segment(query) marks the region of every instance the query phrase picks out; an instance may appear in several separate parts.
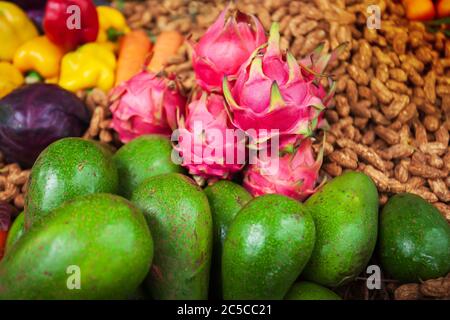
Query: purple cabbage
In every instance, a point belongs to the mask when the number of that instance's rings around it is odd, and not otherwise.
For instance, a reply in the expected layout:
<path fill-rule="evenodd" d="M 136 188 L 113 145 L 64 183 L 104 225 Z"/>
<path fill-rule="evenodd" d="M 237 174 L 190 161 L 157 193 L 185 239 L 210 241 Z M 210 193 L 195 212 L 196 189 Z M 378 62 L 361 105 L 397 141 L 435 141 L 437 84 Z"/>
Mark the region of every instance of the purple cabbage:
<path fill-rule="evenodd" d="M 12 2 L 14 3 L 23 9 L 23 10 L 27 11 L 31 9 L 41 9 L 45 8 L 45 7 L 47 0 L 14 0 L 10 2 Z"/>
<path fill-rule="evenodd" d="M 38 83 L 25 86 L 15 90 L 0 100 L 0 148 L 8 162 L 17 162 L 23 167 L 27 168 L 31 167 L 41 151 L 53 142 L 64 137 L 81 136 L 88 127 L 90 119 L 90 113 L 82 101 L 74 94 L 56 85 Z"/>
<path fill-rule="evenodd" d="M 24 10 L 27 14 L 30 19 L 34 22 L 37 27 L 41 32 L 43 31 L 42 24 L 45 11 L 45 8 L 47 0 L 14 0 L 10 2 L 12 2 L 16 4 Z"/>

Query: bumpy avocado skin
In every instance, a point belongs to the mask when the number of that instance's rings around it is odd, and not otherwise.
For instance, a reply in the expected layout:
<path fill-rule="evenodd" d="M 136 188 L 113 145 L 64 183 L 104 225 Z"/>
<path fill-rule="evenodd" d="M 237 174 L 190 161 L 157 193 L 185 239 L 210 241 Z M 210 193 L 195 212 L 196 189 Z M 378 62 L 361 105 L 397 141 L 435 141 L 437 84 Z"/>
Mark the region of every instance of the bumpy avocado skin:
<path fill-rule="evenodd" d="M 176 173 L 170 173 L 148 178 L 133 192 L 132 200 L 144 213 L 155 240 L 155 253 L 152 267 L 146 281 L 146 285 L 153 298 L 158 300 L 207 299 L 213 240 L 212 231 L 212 219 L 208 200 L 202 189 L 189 177 Z"/>
<path fill-rule="evenodd" d="M 302 204 L 290 198 L 279 195 L 266 195 L 255 198 L 251 201 L 238 213 L 229 229 L 223 248 L 222 265 L 223 298 L 227 300 L 248 300 L 283 299 L 287 292 L 295 281 L 308 261 L 314 246 L 315 236 L 314 222 L 310 214 Z"/>
<path fill-rule="evenodd" d="M 33 166 L 28 184 L 28 191 L 25 200 L 25 228 L 29 229 L 33 223 L 45 216 L 52 210 L 57 208 L 66 201 L 82 195 L 98 193 L 118 193 L 118 174 L 117 169 L 112 159 L 112 152 L 100 143 L 79 138 L 64 138 L 49 145 L 40 155 Z"/>
<path fill-rule="evenodd" d="M 380 221 L 379 252 L 383 268 L 395 279 L 405 282 L 411 282 L 444 276 L 450 271 L 450 226 L 435 207 L 416 195 L 405 193 L 392 196 L 382 210 Z"/>
<path fill-rule="evenodd" d="M 302 281 L 294 284 L 291 288 L 285 297 L 285 300 L 342 300 L 342 298 L 334 292 L 327 288 L 317 284 L 310 282 L 306 281 Z"/>
<path fill-rule="evenodd" d="M 204 191 L 208 198 L 211 209 L 213 224 L 213 235 L 214 239 L 213 248 L 213 255 L 211 277 L 211 293 L 214 298 L 221 298 L 221 260 L 223 244 L 229 228 L 238 212 L 252 199 L 251 195 L 246 189 L 239 185 L 230 181 L 225 180 L 221 180 L 205 188 Z"/>
<path fill-rule="evenodd" d="M 310 260 L 302 275 L 304 279 L 329 287 L 336 287 L 354 279 L 365 267 L 369 261 L 376 246 L 378 222 L 378 192 L 373 182 L 368 176 L 358 172 L 347 172 L 340 176 L 335 178 L 326 184 L 306 201 L 306 206 L 311 213 L 316 227 L 316 244 Z"/>
<path fill-rule="evenodd" d="M 24 212 L 21 212 L 16 218 L 13 223 L 8 233 L 8 235 L 5 247 L 5 252 L 6 252 L 10 251 L 12 247 L 23 235 L 25 231 L 24 226 Z"/>
<path fill-rule="evenodd" d="M 142 212 L 126 200 L 118 196 L 107 194 L 94 194 L 67 201 L 64 205 L 51 212 L 46 219 L 36 222 L 13 247 L 0 264 L 0 299 L 121 299 L 129 297 L 144 279 L 150 268 L 153 252 L 153 243 L 151 235 Z M 74 276 L 80 275 L 80 289 L 74 288 L 77 283 Z"/>
<path fill-rule="evenodd" d="M 119 190 L 120 194 L 127 198 L 130 198 L 134 189 L 143 181 L 147 178 L 158 175 L 168 173 L 183 173 L 183 168 L 172 161 L 171 157 L 172 147 L 169 139 L 161 135 L 144 135 L 133 140 L 127 144 L 121 147 L 113 157 L 113 159 L 118 169 L 119 175 Z"/>

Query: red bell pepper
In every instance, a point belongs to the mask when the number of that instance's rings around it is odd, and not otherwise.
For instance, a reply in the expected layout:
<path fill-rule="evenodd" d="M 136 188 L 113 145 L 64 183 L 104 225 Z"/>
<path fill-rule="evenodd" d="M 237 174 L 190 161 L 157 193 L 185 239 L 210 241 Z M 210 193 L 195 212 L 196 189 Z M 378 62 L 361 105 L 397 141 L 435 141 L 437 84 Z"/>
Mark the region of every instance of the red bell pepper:
<path fill-rule="evenodd" d="M 43 25 L 46 34 L 49 39 L 56 44 L 63 47 L 68 50 L 71 50 L 82 44 L 95 41 L 97 37 L 99 29 L 99 20 L 96 8 L 94 4 L 91 0 L 48 0 L 46 7 Z"/>
<path fill-rule="evenodd" d="M 0 261 L 3 257 L 5 248 L 8 232 L 6 231 L 1 231 L 0 229 Z"/>
<path fill-rule="evenodd" d="M 4 201 L 0 201 L 0 260 L 1 260 L 4 254 L 4 250 L 6 242 L 8 232 L 11 225 L 12 216 L 13 217 L 17 215 L 17 209 L 12 206 L 8 203 Z"/>

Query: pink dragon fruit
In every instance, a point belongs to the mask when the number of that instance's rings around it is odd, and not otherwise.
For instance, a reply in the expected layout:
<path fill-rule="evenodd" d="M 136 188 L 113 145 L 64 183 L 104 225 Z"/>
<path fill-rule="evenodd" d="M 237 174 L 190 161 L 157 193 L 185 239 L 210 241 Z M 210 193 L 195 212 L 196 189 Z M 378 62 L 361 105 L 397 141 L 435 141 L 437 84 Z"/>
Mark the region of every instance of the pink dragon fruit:
<path fill-rule="evenodd" d="M 226 20 L 226 16 L 229 11 L 229 5 L 220 15 L 213 25 L 212 24 L 197 44 L 193 45 L 193 66 L 198 84 L 205 90 L 209 92 L 222 92 L 222 81 L 224 76 L 228 76 L 230 80 L 234 78 L 239 68 L 250 56 L 254 50 L 266 42 L 266 38 L 264 30 L 261 24 L 256 17 L 246 15 L 240 12 L 233 13 Z M 253 20 L 253 27 L 250 25 Z"/>
<path fill-rule="evenodd" d="M 179 92 L 177 84 L 173 81 L 145 71 L 143 71 L 117 87 L 111 92 L 110 98 L 112 102 L 110 109 L 113 115 L 111 127 L 118 133 L 121 141 L 126 143 L 140 135 L 154 133 L 170 135 L 172 130 L 176 128 L 176 120 L 177 110 L 183 111 L 186 102 Z"/>
<path fill-rule="evenodd" d="M 300 65 L 290 53 L 283 54 L 280 48 L 279 24 L 275 23 L 271 26 L 270 35 L 267 45 L 254 51 L 252 55 L 239 71 L 234 86 L 231 87 L 229 81 L 225 78 L 223 82 L 223 90 L 234 125 L 247 133 L 250 138 L 250 145 L 258 147 L 264 142 L 278 134 L 281 146 L 291 143 L 299 138 L 310 136 L 314 130 L 322 124 L 323 111 L 332 97 L 334 85 L 330 78 L 330 90 L 328 94 L 318 81 L 328 63 L 337 56 L 337 51 L 329 54 L 321 54 L 322 46 Z"/>
<path fill-rule="evenodd" d="M 178 144 L 173 147 L 179 152 L 182 159 L 182 165 L 189 169 L 189 173 L 204 180 L 215 178 L 229 178 L 231 174 L 242 169 L 245 162 L 245 136 L 242 131 L 240 136 L 235 134 L 235 130 L 230 125 L 225 106 L 225 101 L 221 95 L 213 94 L 208 95 L 205 91 L 196 95 L 195 99 L 186 107 L 186 117 L 181 117 L 178 121 Z M 238 151 L 241 152 L 241 156 L 242 160 L 239 160 Z"/>
<path fill-rule="evenodd" d="M 321 150 L 315 161 L 311 146 L 312 144 L 311 139 L 305 137 L 302 141 L 299 147 L 294 154 L 288 153 L 281 157 L 272 158 L 268 157 L 264 160 L 257 158 L 255 164 L 250 164 L 244 174 L 244 178 L 243 185 L 252 195 L 257 196 L 265 194 L 282 194 L 293 198 L 302 201 L 315 192 L 315 187 L 319 177 L 319 171 L 322 163 L 323 151 Z"/>

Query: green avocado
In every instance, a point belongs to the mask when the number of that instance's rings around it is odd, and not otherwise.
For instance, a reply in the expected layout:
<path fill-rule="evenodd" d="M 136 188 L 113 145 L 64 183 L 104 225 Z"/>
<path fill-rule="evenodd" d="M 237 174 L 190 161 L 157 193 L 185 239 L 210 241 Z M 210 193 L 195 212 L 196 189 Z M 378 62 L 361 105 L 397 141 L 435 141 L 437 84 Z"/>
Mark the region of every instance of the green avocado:
<path fill-rule="evenodd" d="M 25 228 L 29 229 L 33 223 L 48 214 L 51 210 L 55 209 L 67 200 L 83 195 L 97 193 L 118 193 L 118 175 L 116 167 L 112 160 L 112 153 L 100 143 L 79 138 L 64 138 L 49 145 L 40 155 L 33 166 L 28 184 L 28 191 L 25 200 Z"/>
<path fill-rule="evenodd" d="M 302 273 L 303 278 L 325 286 L 336 287 L 350 281 L 363 271 L 369 261 L 375 247 L 377 238 L 378 210 L 378 193 L 373 181 L 363 173 L 355 172 L 348 172 L 328 182 L 306 201 L 305 205 L 311 213 L 316 227 L 316 244 L 310 260 Z"/>
<path fill-rule="evenodd" d="M 119 190 L 120 194 L 127 198 L 130 198 L 134 190 L 141 182 L 150 177 L 162 174 L 176 172 L 183 173 L 183 168 L 173 162 L 171 158 L 172 146 L 168 138 L 161 135 L 144 135 L 133 140 L 119 149 L 113 157 L 113 159 L 118 169 L 119 175 Z"/>
<path fill-rule="evenodd" d="M 222 269 L 223 297 L 227 300 L 249 300 L 282 299 L 300 274 L 307 262 L 314 247 L 315 231 L 313 219 L 304 206 L 296 200 L 280 195 L 263 195 L 252 200 L 238 213 L 229 229 L 223 246 Z"/>
<path fill-rule="evenodd" d="M 24 226 L 24 212 L 21 212 L 16 218 L 13 223 L 9 230 L 5 247 L 5 252 L 8 252 L 12 247 L 23 235 L 25 231 Z"/>
<path fill-rule="evenodd" d="M 211 281 L 210 293 L 217 298 L 221 298 L 221 260 L 223 244 L 229 228 L 236 215 L 252 198 L 251 194 L 246 189 L 239 185 L 230 181 L 225 180 L 221 180 L 207 187 L 206 187 L 204 191 L 208 198 L 211 209 L 213 224 L 213 236 L 214 240 L 213 247 L 213 255 Z"/>
<path fill-rule="evenodd" d="M 146 282 L 147 287 L 153 298 L 158 300 L 207 299 L 212 250 L 212 219 L 208 200 L 202 189 L 190 178 L 178 173 L 171 173 L 148 178 L 133 192 L 132 200 L 144 213 L 155 240 L 155 253 L 152 267 Z"/>
<path fill-rule="evenodd" d="M 118 196 L 107 194 L 95 194 L 80 197 L 69 201 L 49 214 L 47 219 L 39 220 L 22 237 L 0 263 L 0 299 L 123 299 L 132 295 L 149 271 L 153 254 L 153 243 L 151 235 L 142 212 L 126 200 Z"/>
<path fill-rule="evenodd" d="M 379 250 L 382 266 L 392 277 L 403 282 L 412 282 L 445 276 L 450 270 L 450 226 L 437 209 L 417 195 L 405 193 L 395 195 L 387 202 L 382 211 L 380 221 Z"/>
<path fill-rule="evenodd" d="M 285 297 L 285 300 L 342 300 L 342 298 L 334 292 L 327 288 L 317 284 L 310 282 L 306 281 L 302 281 L 294 284 L 289 291 Z"/>

